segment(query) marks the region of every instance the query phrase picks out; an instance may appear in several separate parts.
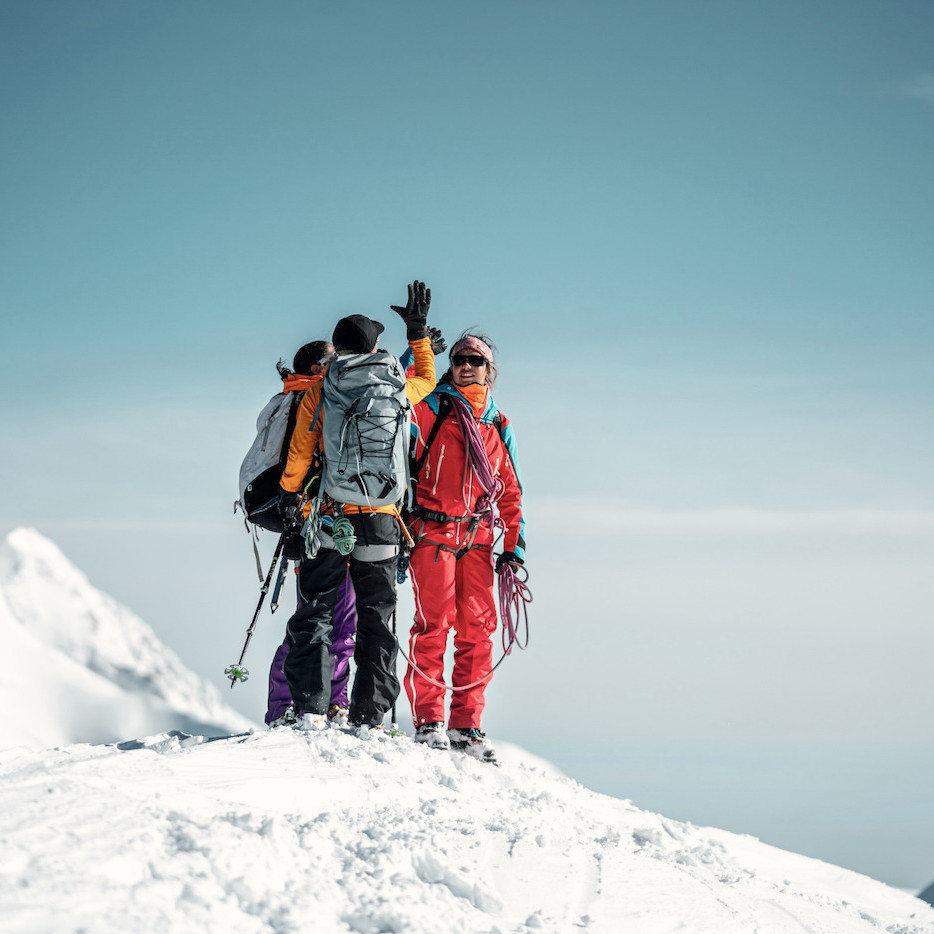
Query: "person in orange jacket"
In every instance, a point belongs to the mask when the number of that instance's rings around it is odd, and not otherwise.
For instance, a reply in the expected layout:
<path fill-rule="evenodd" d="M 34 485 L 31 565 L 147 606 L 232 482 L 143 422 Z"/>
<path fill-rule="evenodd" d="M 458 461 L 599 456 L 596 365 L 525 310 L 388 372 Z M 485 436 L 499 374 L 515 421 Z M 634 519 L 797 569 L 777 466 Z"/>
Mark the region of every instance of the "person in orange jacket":
<path fill-rule="evenodd" d="M 434 391 L 413 409 L 413 475 L 416 494 L 411 531 L 417 541 L 409 561 L 415 599 L 415 620 L 410 632 L 408 668 L 404 679 L 416 729 L 415 740 L 436 749 L 456 748 L 484 761 L 495 761 L 495 750 L 480 730 L 485 688 L 492 670 L 492 636 L 498 623 L 494 588 L 495 576 L 507 564 L 524 564 L 524 527 L 515 436 L 508 420 L 497 408 L 490 392 L 497 372 L 490 340 L 481 334 L 465 334 L 451 347 L 451 366 Z M 450 629 L 455 630 L 449 728 L 445 733 L 444 658 Z M 476 456 L 471 457 L 467 420 L 472 421 L 487 461 L 478 472 Z M 503 525 L 503 551 L 494 565 L 492 551 L 497 525 Z M 493 481 L 493 490 L 483 490 L 481 473 Z M 500 522 L 495 521 L 489 507 L 495 504 Z"/>
<path fill-rule="evenodd" d="M 354 656 L 356 671 L 350 699 L 349 724 L 366 727 L 379 726 L 401 690 L 395 671 L 397 647 L 390 625 L 396 602 L 396 572 L 402 523 L 395 505 L 371 507 L 345 505 L 342 510 L 357 539 L 349 558 L 350 573 L 356 595 L 357 635 Z M 325 726 L 331 686 L 331 665 L 328 649 L 332 636 L 334 605 L 349 560 L 337 548 L 323 525 L 316 556 L 303 558 L 299 567 L 299 588 L 303 604 L 290 619 L 287 628 L 288 653 L 283 666 L 300 729 L 320 729 Z M 320 405 L 322 383 L 309 387 L 300 406 L 285 469 L 281 480 L 280 511 L 285 519 L 294 514 L 301 499 L 301 486 L 316 453 L 322 449 Z M 412 405 L 424 398 L 436 385 L 434 358 L 426 322 L 431 292 L 417 281 L 409 286 L 409 299 L 406 307 L 391 306 L 406 322 L 408 340 L 414 356 L 414 375 L 405 379 L 405 395 Z M 352 315 L 337 322 L 332 339 L 338 355 L 376 353 L 383 325 L 362 315 Z M 304 513 L 308 516 L 311 504 L 305 504 Z"/>
<path fill-rule="evenodd" d="M 331 693 L 328 717 L 339 722 L 346 718 L 348 709 L 348 684 L 356 627 L 356 613 L 353 588 L 348 572 L 338 592 L 334 615 L 334 624 L 329 652 L 331 658 L 332 674 Z M 280 360 L 279 369 L 283 384 L 283 392 L 303 393 L 322 380 L 328 363 L 335 353 L 334 345 L 327 341 L 313 341 L 302 346 L 295 354 L 291 372 Z M 283 669 L 284 661 L 288 651 L 288 642 L 286 637 L 275 653 L 269 671 L 267 709 L 264 722 L 271 727 L 293 725 L 295 718 L 291 697 Z M 297 530 L 291 532 L 286 541 L 286 557 L 299 561 L 304 544 Z M 300 590 L 297 602 L 302 603 Z"/>

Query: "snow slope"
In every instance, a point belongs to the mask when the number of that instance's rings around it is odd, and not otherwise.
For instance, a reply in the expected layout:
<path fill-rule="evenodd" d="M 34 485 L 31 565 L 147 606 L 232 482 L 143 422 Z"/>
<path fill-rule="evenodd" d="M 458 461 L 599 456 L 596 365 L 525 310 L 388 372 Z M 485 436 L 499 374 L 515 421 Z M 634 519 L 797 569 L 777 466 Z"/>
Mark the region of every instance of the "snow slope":
<path fill-rule="evenodd" d="M 748 837 L 672 821 L 620 800 L 590 792 L 543 762 L 513 747 L 501 748 L 501 769 L 373 731 L 359 735 L 332 728 L 319 733 L 254 730 L 221 703 L 218 692 L 187 671 L 140 620 L 90 585 L 51 542 L 28 530 L 17 530 L 0 550 L 0 645 L 4 660 L 0 692 L 0 926 L 4 934 L 167 932 L 434 934 L 449 932 L 586 932 L 750 934 L 934 934 L 934 906 L 849 871 L 773 848 Z"/>
<path fill-rule="evenodd" d="M 554 932 L 762 934 L 934 934 L 934 909 L 917 898 L 851 872 L 770 847 L 751 838 L 680 823 L 592 792 L 507 748 L 502 768 L 414 745 L 407 737 L 358 736 L 335 729 L 308 735 L 286 729 L 207 740 L 175 732 L 117 745 L 78 745 L 38 753 L 14 749 L 0 755 L 0 894 L 5 932 L 277 932 L 437 933 L 448 932 Z"/>
<path fill-rule="evenodd" d="M 52 542 L 33 530 L 20 528 L 9 534 L 0 548 L 0 651 L 4 660 L 0 691 L 0 747 L 25 744 L 34 748 L 78 742 L 106 742 L 175 729 L 215 736 L 249 728 L 252 724 L 222 702 L 219 692 L 185 667 L 142 620 L 91 585 Z"/>

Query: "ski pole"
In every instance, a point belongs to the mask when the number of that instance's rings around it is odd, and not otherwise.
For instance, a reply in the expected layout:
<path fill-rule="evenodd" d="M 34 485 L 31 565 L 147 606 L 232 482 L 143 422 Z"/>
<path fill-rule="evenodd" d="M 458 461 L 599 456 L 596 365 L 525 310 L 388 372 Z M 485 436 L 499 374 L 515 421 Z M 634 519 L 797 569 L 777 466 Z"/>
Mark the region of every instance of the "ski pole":
<path fill-rule="evenodd" d="M 396 712 L 396 703 L 394 700 L 391 711 L 391 726 L 390 728 L 393 733 L 398 732 L 398 728 Z M 394 604 L 392 618 L 392 630 L 394 639 L 397 644 L 396 631 L 396 620 L 397 616 L 396 607 Z"/>
<path fill-rule="evenodd" d="M 246 638 L 238 662 L 227 667 L 224 673 L 231 680 L 231 689 L 237 681 L 246 681 L 249 676 L 249 671 L 242 664 L 245 655 L 255 629 L 256 623 L 266 596 L 268 592 L 273 575 L 283 549 L 287 532 L 283 532 L 279 539 L 267 574 L 262 586 L 258 603 L 251 622 L 246 632 Z"/>

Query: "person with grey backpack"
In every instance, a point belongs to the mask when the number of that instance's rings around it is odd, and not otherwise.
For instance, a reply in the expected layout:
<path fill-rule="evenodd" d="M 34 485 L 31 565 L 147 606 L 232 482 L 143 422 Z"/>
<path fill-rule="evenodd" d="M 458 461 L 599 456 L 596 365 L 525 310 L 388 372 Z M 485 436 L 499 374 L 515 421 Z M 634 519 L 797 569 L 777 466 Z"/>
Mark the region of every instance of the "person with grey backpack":
<path fill-rule="evenodd" d="M 300 730 L 324 729 L 330 697 L 331 667 L 329 652 L 337 595 L 348 565 L 356 597 L 357 636 L 354 654 L 356 673 L 350 695 L 349 724 L 362 728 L 378 727 L 401 691 L 395 668 L 397 645 L 390 625 L 396 602 L 396 568 L 403 528 L 399 507 L 405 495 L 410 407 L 427 396 L 436 386 L 434 356 L 426 322 L 432 293 L 418 280 L 409 286 L 406 306 L 390 306 L 403 318 L 414 359 L 414 374 L 408 378 L 399 359 L 377 347 L 384 325 L 360 314 L 340 319 L 331 338 L 337 353 L 322 381 L 308 389 L 300 406 L 280 487 L 279 510 L 287 522 L 301 509 L 305 517 L 305 552 L 298 572 L 302 605 L 289 620 L 287 631 L 288 653 L 283 666 Z M 321 481 L 313 500 L 303 494 L 302 483 L 316 454 L 322 458 Z"/>

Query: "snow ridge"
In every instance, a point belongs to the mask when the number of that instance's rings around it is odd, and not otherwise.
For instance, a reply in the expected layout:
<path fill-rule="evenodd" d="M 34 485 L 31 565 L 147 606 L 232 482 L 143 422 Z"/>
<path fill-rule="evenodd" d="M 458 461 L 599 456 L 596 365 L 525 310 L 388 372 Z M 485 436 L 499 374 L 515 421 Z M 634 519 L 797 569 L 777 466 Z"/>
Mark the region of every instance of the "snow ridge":
<path fill-rule="evenodd" d="M 283 729 L 210 740 L 175 732 L 126 743 L 0 756 L 0 790 L 9 806 L 0 810 L 0 901 L 14 931 L 91 929 L 97 932 L 274 932 L 443 934 L 447 932 L 651 934 L 679 931 L 714 934 L 934 934 L 934 909 L 914 897 L 852 872 L 766 846 L 751 838 L 670 820 L 623 801 L 590 792 L 568 778 L 543 770 L 513 747 L 502 748 L 502 769 L 381 734 L 355 735 L 335 728 L 312 734 Z"/>
<path fill-rule="evenodd" d="M 182 716 L 175 726 L 208 729 L 213 723 L 221 734 L 250 727 L 251 723 L 224 704 L 217 689 L 189 670 L 172 651 L 163 645 L 150 627 L 130 611 L 90 584 L 86 576 L 67 559 L 55 544 L 33 529 L 19 528 L 10 533 L 0 548 L 0 619 L 6 643 L 19 645 L 30 658 L 31 674 L 34 684 L 27 683 L 22 698 L 38 703 L 46 667 L 62 667 L 60 655 L 108 683 L 131 697 L 130 705 L 140 707 L 142 697 L 149 699 L 150 706 Z M 82 682 L 80 690 L 106 692 L 106 687 L 87 687 L 87 676 L 72 671 L 68 680 Z M 85 737 L 78 735 L 71 739 L 100 739 L 98 735 Z M 51 685 L 54 694 L 60 685 Z"/>
<path fill-rule="evenodd" d="M 318 733 L 255 730 L 221 703 L 217 691 L 190 673 L 139 618 L 93 587 L 53 544 L 34 531 L 19 529 L 0 548 L 0 646 L 5 662 L 0 689 L 0 898 L 4 932 L 58 931 L 289 934 L 313 930 L 317 934 L 446 934 L 562 934 L 583 930 L 596 934 L 703 934 L 934 934 L 934 906 L 862 876 L 716 829 L 700 828 L 639 810 L 632 803 L 589 792 L 551 766 L 507 744 L 499 744 L 501 769 L 456 753 L 434 751 L 374 729 L 358 734 L 333 727 Z"/>

